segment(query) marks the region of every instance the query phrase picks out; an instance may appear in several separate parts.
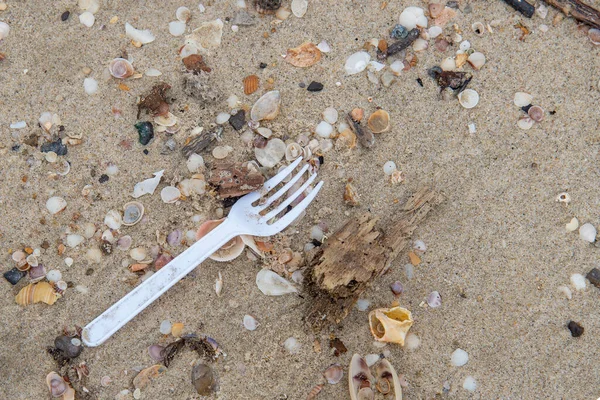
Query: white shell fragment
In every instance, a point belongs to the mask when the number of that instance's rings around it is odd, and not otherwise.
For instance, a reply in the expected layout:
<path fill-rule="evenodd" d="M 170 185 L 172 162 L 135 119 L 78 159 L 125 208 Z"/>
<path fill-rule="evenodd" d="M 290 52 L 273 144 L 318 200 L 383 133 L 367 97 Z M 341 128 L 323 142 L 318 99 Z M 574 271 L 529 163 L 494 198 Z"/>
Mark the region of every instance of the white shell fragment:
<path fill-rule="evenodd" d="M 571 300 L 572 298 L 572 292 L 569 287 L 565 286 L 560 286 L 557 288 L 559 292 L 563 294 L 567 299 Z"/>
<path fill-rule="evenodd" d="M 371 58 L 369 54 L 364 51 L 360 51 L 353 54 L 347 59 L 344 68 L 347 75 L 351 75 L 359 73 L 365 70 Z"/>
<path fill-rule="evenodd" d="M 177 201 L 181 198 L 181 194 L 180 190 L 176 187 L 172 186 L 166 186 L 168 187 L 164 187 L 161 191 L 161 198 L 163 202 L 168 203 L 173 203 Z"/>
<path fill-rule="evenodd" d="M 225 124 L 230 119 L 231 115 L 227 113 L 223 112 L 222 112 L 217 115 L 215 122 L 220 125 Z"/>
<path fill-rule="evenodd" d="M 427 18 L 424 14 L 424 10 L 419 7 L 412 7 L 412 6 L 404 9 L 399 18 L 399 23 L 407 29 L 411 30 L 417 27 L 424 28 L 428 27 L 428 22 Z"/>
<path fill-rule="evenodd" d="M 298 342 L 298 340 L 293 337 L 289 337 L 291 338 L 286 339 L 284 343 L 284 346 L 286 350 L 292 354 L 296 354 L 300 351 L 301 345 L 302 344 Z"/>
<path fill-rule="evenodd" d="M 579 232 L 580 238 L 586 241 L 591 243 L 595 242 L 596 238 L 597 232 L 596 228 L 591 224 L 589 223 L 585 223 L 579 228 Z"/>
<path fill-rule="evenodd" d="M 452 365 L 457 367 L 464 366 L 468 361 L 469 357 L 467 352 L 459 348 L 454 351 L 451 356 L 451 363 Z"/>
<path fill-rule="evenodd" d="M 168 320 L 163 320 L 160 325 L 159 328 L 160 333 L 164 335 L 167 335 L 171 333 L 172 327 L 172 323 Z"/>
<path fill-rule="evenodd" d="M 131 197 L 138 198 L 146 194 L 153 194 L 161 179 L 165 170 L 163 170 L 153 173 L 154 178 L 150 178 L 138 183 L 134 187 L 133 193 Z"/>
<path fill-rule="evenodd" d="M 189 172 L 194 173 L 198 172 L 203 169 L 204 169 L 205 165 L 204 162 L 203 157 L 195 153 L 191 154 L 186 163 Z"/>
<path fill-rule="evenodd" d="M 329 44 L 324 40 L 317 45 L 317 47 L 321 52 L 326 53 L 327 53 L 331 52 L 331 48 Z"/>
<path fill-rule="evenodd" d="M 125 204 L 123 208 L 124 210 L 122 221 L 124 226 L 132 226 L 140 222 L 144 214 L 144 207 L 141 203 L 136 201 L 132 201 Z"/>
<path fill-rule="evenodd" d="M 147 254 L 147 250 L 145 248 L 141 247 L 138 247 L 131 249 L 129 254 L 131 258 L 135 260 L 136 261 L 142 261 L 146 258 Z"/>
<path fill-rule="evenodd" d="M 527 116 L 523 116 L 517 121 L 517 125 L 520 129 L 527 130 L 531 129 L 533 127 L 534 123 L 533 119 Z"/>
<path fill-rule="evenodd" d="M 334 129 L 332 125 L 327 122 L 323 121 L 322 121 L 316 126 L 315 131 L 315 133 L 319 136 L 325 138 L 329 138 L 333 132 Z"/>
<path fill-rule="evenodd" d="M 256 321 L 256 319 L 250 315 L 245 315 L 243 319 L 243 324 L 246 329 L 250 331 L 253 331 L 257 329 L 259 325 L 258 321 Z"/>
<path fill-rule="evenodd" d="M 456 68 L 456 63 L 455 59 L 451 57 L 446 57 L 440 64 L 440 68 L 444 71 L 454 71 Z"/>
<path fill-rule="evenodd" d="M 67 203 L 63 198 L 56 196 L 49 198 L 46 203 L 46 207 L 50 213 L 54 215 L 61 211 L 65 209 L 67 205 Z"/>
<path fill-rule="evenodd" d="M 323 118 L 326 122 L 330 124 L 334 124 L 337 122 L 338 118 L 338 113 L 336 109 L 332 107 L 327 107 L 323 112 Z"/>
<path fill-rule="evenodd" d="M 25 121 L 20 121 L 10 124 L 10 128 L 13 129 L 22 129 L 26 127 L 27 125 Z"/>
<path fill-rule="evenodd" d="M 485 55 L 482 53 L 478 52 L 474 52 L 466 59 L 469 63 L 474 69 L 478 70 L 482 68 L 486 61 Z"/>
<path fill-rule="evenodd" d="M 186 36 L 186 44 L 193 44 L 201 50 L 211 49 L 215 49 L 220 46 L 223 32 L 223 28 L 224 24 L 220 18 L 215 20 L 202 23 L 199 27 L 193 30 L 191 34 Z"/>
<path fill-rule="evenodd" d="M 428 41 L 427 41 L 423 39 L 419 38 L 414 41 L 412 46 L 414 51 L 417 52 L 426 50 L 428 47 Z"/>
<path fill-rule="evenodd" d="M 464 108 L 469 109 L 470 109 L 474 107 L 478 104 L 479 100 L 479 94 L 474 90 L 470 89 L 466 89 L 459 93 L 458 98 L 459 102 Z"/>
<path fill-rule="evenodd" d="M 191 17 L 191 13 L 190 9 L 184 6 L 180 6 L 176 11 L 176 17 L 179 21 L 183 23 L 187 23 Z"/>
<path fill-rule="evenodd" d="M 73 248 L 77 246 L 82 243 L 86 239 L 82 236 L 77 234 L 69 234 L 71 235 L 67 235 L 66 240 L 67 245 L 71 248 Z"/>
<path fill-rule="evenodd" d="M 218 273 L 218 277 L 215 281 L 215 285 L 214 287 L 215 289 L 215 293 L 219 296 L 221 295 L 223 287 L 223 280 L 221 272 Z"/>
<path fill-rule="evenodd" d="M 1 40 L 7 37 L 10 31 L 10 28 L 8 24 L 4 22 L 0 21 L 0 40 Z"/>
<path fill-rule="evenodd" d="M 101 262 L 102 254 L 101 250 L 99 248 L 93 247 L 95 248 L 91 248 L 86 252 L 86 256 L 87 260 L 93 263 L 99 263 Z"/>
<path fill-rule="evenodd" d="M 277 296 L 285 294 L 297 292 L 297 289 L 289 282 L 274 272 L 270 270 L 266 269 L 261 269 L 256 277 L 256 284 L 263 294 L 270 296 Z"/>
<path fill-rule="evenodd" d="M 155 39 L 155 37 L 150 30 L 141 30 L 134 28 L 131 24 L 127 23 L 125 24 L 126 32 L 126 36 L 133 40 L 142 44 L 152 43 Z"/>
<path fill-rule="evenodd" d="M 145 75 L 151 77 L 157 77 L 163 74 L 162 73 L 160 70 L 153 68 L 149 68 L 149 69 L 145 71 Z"/>
<path fill-rule="evenodd" d="M 265 94 L 256 101 L 251 110 L 250 116 L 253 121 L 270 120 L 274 119 L 278 115 L 280 107 L 281 101 L 280 91 L 276 90 L 275 91 L 271 91 Z"/>
<path fill-rule="evenodd" d="M 305 14 L 307 10 L 308 6 L 308 1 L 306 0 L 292 0 L 291 5 L 291 10 L 294 15 L 298 18 L 302 18 Z"/>
<path fill-rule="evenodd" d="M 419 336 L 413 333 L 408 333 L 405 339 L 405 349 L 410 350 L 415 350 L 420 346 L 421 340 Z"/>
<path fill-rule="evenodd" d="M 388 161 L 384 164 L 383 168 L 384 174 L 388 176 L 392 175 L 397 169 L 396 164 L 392 161 Z"/>
<path fill-rule="evenodd" d="M 270 168 L 274 167 L 278 162 L 282 160 L 285 155 L 286 147 L 285 143 L 281 139 L 275 138 L 269 140 L 264 148 L 254 147 L 255 156 L 257 160 L 261 165 L 265 167 Z"/>
<path fill-rule="evenodd" d="M 96 80 L 92 78 L 85 78 L 84 81 L 84 89 L 86 93 L 86 94 L 91 95 L 97 92 L 98 88 L 98 84 Z"/>
<path fill-rule="evenodd" d="M 78 3 L 79 8 L 84 11 L 88 11 L 94 14 L 98 11 L 100 6 L 98 0 L 79 0 Z"/>
<path fill-rule="evenodd" d="M 530 104 L 531 104 L 532 100 L 533 100 L 533 96 L 527 93 L 523 92 L 516 92 L 514 98 L 514 104 L 519 107 L 524 107 Z"/>
<path fill-rule="evenodd" d="M 169 23 L 169 33 L 174 36 L 177 37 L 182 35 L 185 33 L 186 25 L 184 22 L 178 21 L 173 21 Z"/>
<path fill-rule="evenodd" d="M 570 281 L 573 286 L 577 291 L 581 291 L 585 289 L 587 285 L 586 282 L 586 278 L 581 274 L 572 274 L 570 277 Z"/>
<path fill-rule="evenodd" d="M 572 232 L 576 230 L 579 226 L 579 222 L 577 218 L 575 217 L 573 218 L 572 218 L 570 222 L 565 225 L 565 228 L 567 232 Z"/>
<path fill-rule="evenodd" d="M 107 227 L 111 229 L 116 230 L 120 228 L 122 224 L 122 217 L 120 212 L 116 210 L 109 210 L 107 214 L 104 219 L 104 223 Z"/>
<path fill-rule="evenodd" d="M 79 15 L 79 22 L 87 27 L 92 27 L 95 21 L 95 19 L 94 15 L 90 12 L 86 11 Z"/>
<path fill-rule="evenodd" d="M 433 291 L 428 295 L 427 300 L 428 305 L 432 308 L 436 308 L 440 306 L 442 302 L 441 297 L 438 291 Z"/>
<path fill-rule="evenodd" d="M 438 26 L 433 26 L 428 29 L 428 32 L 431 39 L 433 39 L 439 36 L 443 31 L 442 27 Z"/>
<path fill-rule="evenodd" d="M 463 384 L 463 388 L 468 391 L 473 392 L 475 391 L 477 387 L 477 383 L 475 379 L 471 376 L 467 376 L 464 381 Z"/>

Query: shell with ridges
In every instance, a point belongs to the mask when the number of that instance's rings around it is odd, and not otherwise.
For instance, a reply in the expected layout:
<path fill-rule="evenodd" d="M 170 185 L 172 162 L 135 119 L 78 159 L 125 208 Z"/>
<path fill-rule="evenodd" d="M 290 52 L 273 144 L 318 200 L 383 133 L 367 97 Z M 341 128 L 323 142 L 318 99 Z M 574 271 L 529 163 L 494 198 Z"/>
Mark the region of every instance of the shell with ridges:
<path fill-rule="evenodd" d="M 110 62 L 109 66 L 109 70 L 112 76 L 118 79 L 124 79 L 129 77 L 133 75 L 135 71 L 132 65 L 128 60 L 121 58 L 115 58 Z"/>
<path fill-rule="evenodd" d="M 382 308 L 374 310 L 369 313 L 369 326 L 372 334 L 376 341 L 382 342 L 397 343 L 403 346 L 408 331 L 413 323 L 412 315 L 410 311 L 401 307 L 394 307 L 392 308 Z"/>
<path fill-rule="evenodd" d="M 138 223 L 142 218 L 144 214 L 144 207 L 142 203 L 136 201 L 132 201 L 125 204 L 123 208 L 124 211 L 122 221 L 123 225 L 128 226 L 132 226 Z"/>
<path fill-rule="evenodd" d="M 244 93 L 244 94 L 249 95 L 257 91 L 259 86 L 259 77 L 256 75 L 249 75 L 243 79 Z"/>
<path fill-rule="evenodd" d="M 51 284 L 47 282 L 41 282 L 37 283 L 32 283 L 21 289 L 15 298 L 17 304 L 26 306 L 27 305 L 42 302 L 51 305 L 55 303 L 59 296 L 54 290 Z"/>

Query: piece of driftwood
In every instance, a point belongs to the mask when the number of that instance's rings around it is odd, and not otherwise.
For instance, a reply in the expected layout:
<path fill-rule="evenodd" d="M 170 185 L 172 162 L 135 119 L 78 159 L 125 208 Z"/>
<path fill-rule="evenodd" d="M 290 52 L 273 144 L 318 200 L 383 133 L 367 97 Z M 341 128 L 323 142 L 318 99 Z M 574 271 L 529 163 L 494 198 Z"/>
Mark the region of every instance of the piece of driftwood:
<path fill-rule="evenodd" d="M 579 21 L 587 24 L 595 28 L 600 29 L 600 10 L 596 9 L 585 3 L 579 0 L 544 0 L 549 4 L 559 9 L 565 14 L 574 18 Z"/>
<path fill-rule="evenodd" d="M 388 57 L 393 55 L 407 48 L 418 38 L 420 34 L 419 30 L 415 28 L 408 32 L 407 36 L 398 40 L 385 48 L 385 52 L 380 49 L 377 50 L 377 58 L 380 60 L 384 60 Z"/>
<path fill-rule="evenodd" d="M 535 11 L 535 9 L 533 5 L 524 0 L 504 0 L 504 1 L 516 10 L 523 14 L 525 17 L 530 18 L 532 17 Z"/>
<path fill-rule="evenodd" d="M 384 227 L 376 228 L 379 218 L 367 213 L 357 218 L 350 219 L 321 246 L 308 266 L 307 281 L 307 291 L 313 298 L 307 301 L 308 307 L 305 318 L 306 323 L 318 332 L 329 323 L 337 324 L 345 318 L 358 298 L 371 284 L 374 280 L 387 270 L 398 255 L 410 242 L 413 231 L 432 209 L 443 200 L 443 196 L 428 188 L 423 188 L 409 198 L 403 208 L 392 218 L 385 218 Z"/>
<path fill-rule="evenodd" d="M 264 185 L 264 176 L 258 172 L 249 170 L 247 167 L 243 167 L 241 163 L 217 163 L 213 168 L 208 182 L 216 187 L 220 197 L 224 199 L 232 197 L 238 197 L 259 189 Z"/>

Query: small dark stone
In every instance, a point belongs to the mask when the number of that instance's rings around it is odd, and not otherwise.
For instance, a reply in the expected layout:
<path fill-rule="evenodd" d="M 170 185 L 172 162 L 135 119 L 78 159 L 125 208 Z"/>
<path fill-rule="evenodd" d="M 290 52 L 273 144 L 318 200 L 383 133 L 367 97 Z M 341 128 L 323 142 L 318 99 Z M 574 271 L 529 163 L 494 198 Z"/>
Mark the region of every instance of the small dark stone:
<path fill-rule="evenodd" d="M 90 170 L 90 175 L 91 177 L 95 177 L 97 173 L 95 168 L 93 166 Z"/>
<path fill-rule="evenodd" d="M 522 107 L 521 106 L 522 111 L 526 113 L 528 113 L 529 109 L 534 105 L 530 104 Z"/>
<path fill-rule="evenodd" d="M 42 248 L 46 250 L 50 247 L 50 243 L 46 240 L 44 240 L 41 245 L 41 249 Z"/>
<path fill-rule="evenodd" d="M 306 86 L 307 85 L 303 82 L 301 82 L 298 84 L 300 88 L 305 88 Z"/>
<path fill-rule="evenodd" d="M 12 146 L 11 149 L 11 150 L 16 152 L 17 150 L 18 152 L 21 146 L 18 144 L 16 144 Z"/>
<path fill-rule="evenodd" d="M 308 85 L 307 90 L 311 92 L 318 92 L 322 90 L 324 86 L 323 85 L 322 83 L 314 81 L 313 81 Z"/>
<path fill-rule="evenodd" d="M 424 86 L 423 83 L 422 79 L 421 78 L 417 78 L 416 80 L 418 84 L 422 87 Z"/>
<path fill-rule="evenodd" d="M 241 196 L 236 196 L 238 197 L 231 197 L 223 199 L 222 204 L 223 208 L 229 208 L 233 206 L 237 201 L 240 197 Z"/>
<path fill-rule="evenodd" d="M 41 152 L 48 152 L 52 151 L 56 153 L 58 156 L 62 156 L 66 155 L 68 151 L 67 147 L 63 144 L 61 139 L 57 138 L 55 141 L 47 143 L 41 146 Z"/>
<path fill-rule="evenodd" d="M 323 165 L 324 163 L 324 158 L 322 155 L 318 157 L 318 158 L 320 165 Z"/>
<path fill-rule="evenodd" d="M 67 20 L 68 20 L 69 16 L 70 16 L 70 12 L 68 11 L 66 11 L 61 14 L 61 21 L 63 21 L 63 22 Z"/>
<path fill-rule="evenodd" d="M 146 156 L 147 155 L 149 154 L 149 151 L 146 149 L 144 149 L 143 152 Z"/>
<path fill-rule="evenodd" d="M 102 174 L 99 179 L 99 183 L 104 183 L 108 181 L 109 180 L 109 176 L 105 174 Z"/>
<path fill-rule="evenodd" d="M 26 273 L 25 272 L 19 271 L 16 267 L 4 273 L 3 275 L 6 280 L 13 285 L 15 285 L 24 277 Z"/>
<path fill-rule="evenodd" d="M 152 123 L 147 121 L 143 121 L 135 124 L 134 126 L 138 132 L 140 145 L 147 145 L 154 137 L 154 132 Z"/>
<path fill-rule="evenodd" d="M 267 64 L 263 62 L 259 64 L 260 69 L 265 69 L 267 66 Z"/>
<path fill-rule="evenodd" d="M 58 129 L 60 131 L 58 132 L 63 132 L 65 131 L 65 127 L 62 125 L 60 125 Z"/>
<path fill-rule="evenodd" d="M 567 326 L 570 331 L 572 335 L 572 337 L 579 337 L 584 333 L 584 329 L 579 323 L 572 321 L 570 321 Z"/>
<path fill-rule="evenodd" d="M 74 338 L 67 336 L 62 335 L 55 338 L 54 345 L 57 349 L 61 351 L 65 357 L 70 359 L 78 357 L 81 353 L 83 349 L 83 345 L 76 345 L 71 342 Z"/>
<path fill-rule="evenodd" d="M 229 122 L 232 127 L 237 131 L 241 130 L 245 125 L 246 121 L 245 116 L 245 110 L 241 109 L 235 114 L 230 117 Z"/>
<path fill-rule="evenodd" d="M 556 112 L 554 109 L 553 111 L 549 111 L 549 114 L 552 115 L 556 114 Z"/>
<path fill-rule="evenodd" d="M 312 239 L 311 243 L 316 247 L 318 247 L 322 245 L 322 242 L 321 242 L 316 239 Z"/>
<path fill-rule="evenodd" d="M 92 268 L 88 268 L 85 273 L 86 276 L 89 276 L 93 274 L 94 273 L 94 269 Z"/>
<path fill-rule="evenodd" d="M 338 356 L 347 352 L 347 349 L 345 345 L 339 338 L 335 337 L 332 339 L 330 339 L 330 348 L 334 348 L 334 356 Z"/>
<path fill-rule="evenodd" d="M 600 270 L 596 268 L 594 268 L 588 272 L 586 276 L 587 279 L 595 286 L 599 288 L 600 288 Z"/>

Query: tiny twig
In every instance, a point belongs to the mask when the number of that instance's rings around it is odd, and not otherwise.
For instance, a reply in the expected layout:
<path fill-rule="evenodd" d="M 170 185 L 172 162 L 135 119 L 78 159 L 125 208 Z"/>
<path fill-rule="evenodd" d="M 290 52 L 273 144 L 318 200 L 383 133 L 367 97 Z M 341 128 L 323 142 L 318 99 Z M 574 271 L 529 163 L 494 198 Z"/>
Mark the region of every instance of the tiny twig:
<path fill-rule="evenodd" d="M 535 9 L 533 5 L 524 0 L 504 0 L 504 1 L 516 10 L 523 14 L 525 17 L 530 18 L 532 17 L 535 11 Z"/>
<path fill-rule="evenodd" d="M 559 9 L 568 16 L 571 16 L 577 20 L 585 23 L 595 28 L 600 29 L 600 10 L 594 8 L 586 4 L 579 0 L 546 0 L 547 3 Z"/>

